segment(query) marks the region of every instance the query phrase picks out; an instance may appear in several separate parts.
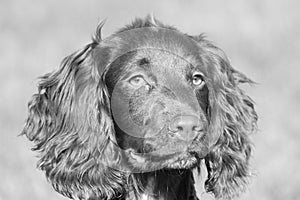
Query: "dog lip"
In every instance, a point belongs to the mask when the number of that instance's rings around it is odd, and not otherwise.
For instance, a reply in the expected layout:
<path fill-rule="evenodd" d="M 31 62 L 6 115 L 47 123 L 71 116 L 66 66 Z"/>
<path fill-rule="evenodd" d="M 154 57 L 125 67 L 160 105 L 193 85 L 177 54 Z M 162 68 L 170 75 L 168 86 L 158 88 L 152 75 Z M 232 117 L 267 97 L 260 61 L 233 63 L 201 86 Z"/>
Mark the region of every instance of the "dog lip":
<path fill-rule="evenodd" d="M 139 156 L 141 155 L 136 154 L 132 151 L 129 152 L 129 153 L 131 157 L 135 160 L 140 163 L 144 163 L 146 160 L 146 158 Z"/>
<path fill-rule="evenodd" d="M 129 157 L 130 157 L 136 162 L 140 164 L 147 164 L 151 159 L 152 164 L 155 165 L 155 163 L 160 165 L 162 167 L 160 168 L 173 169 L 189 169 L 194 168 L 198 164 L 201 159 L 198 155 L 197 152 L 191 152 L 185 151 L 179 154 L 175 153 L 163 156 L 154 156 L 150 153 L 136 153 L 134 149 L 128 149 L 126 151 Z"/>
<path fill-rule="evenodd" d="M 189 153 L 182 156 L 181 156 L 174 161 L 166 167 L 169 167 L 167 168 L 180 169 L 188 169 L 196 167 L 198 164 L 200 159 L 196 156 Z"/>
<path fill-rule="evenodd" d="M 126 150 L 128 155 L 130 156 L 134 159 L 138 161 L 144 162 L 148 160 L 151 160 L 153 163 L 157 158 L 157 162 L 159 162 L 163 160 L 172 160 L 173 158 L 178 156 L 180 154 L 177 152 L 175 152 L 161 156 L 158 155 L 161 155 L 161 151 L 155 151 L 148 153 L 138 153 L 133 150 L 134 149 L 129 149 L 127 150 Z M 155 154 L 155 155 L 153 154 L 154 152 Z"/>

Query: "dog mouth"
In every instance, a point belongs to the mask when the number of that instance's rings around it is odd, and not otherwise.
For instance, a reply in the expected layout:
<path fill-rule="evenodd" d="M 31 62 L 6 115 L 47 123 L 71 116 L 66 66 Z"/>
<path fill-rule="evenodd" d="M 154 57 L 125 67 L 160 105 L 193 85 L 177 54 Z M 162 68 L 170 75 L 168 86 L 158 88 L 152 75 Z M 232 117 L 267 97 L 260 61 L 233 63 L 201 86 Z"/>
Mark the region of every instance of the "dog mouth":
<path fill-rule="evenodd" d="M 136 163 L 132 166 L 140 166 L 145 170 L 151 171 L 163 169 L 191 169 L 199 165 L 201 159 L 196 152 L 190 152 L 174 153 L 162 156 L 154 156 L 150 154 L 141 153 L 137 153 L 133 151 L 128 151 L 127 157 L 128 156 L 131 163 Z"/>
<path fill-rule="evenodd" d="M 168 165 L 168 168 L 175 169 L 190 169 L 196 167 L 199 162 L 196 158 L 191 158 L 189 159 L 185 159 L 179 160 L 175 162 Z"/>
<path fill-rule="evenodd" d="M 199 164 L 201 160 L 197 154 L 193 152 L 189 153 L 187 152 L 185 153 L 184 153 L 167 162 L 168 163 L 167 168 L 176 169 L 190 169 L 195 167 Z"/>

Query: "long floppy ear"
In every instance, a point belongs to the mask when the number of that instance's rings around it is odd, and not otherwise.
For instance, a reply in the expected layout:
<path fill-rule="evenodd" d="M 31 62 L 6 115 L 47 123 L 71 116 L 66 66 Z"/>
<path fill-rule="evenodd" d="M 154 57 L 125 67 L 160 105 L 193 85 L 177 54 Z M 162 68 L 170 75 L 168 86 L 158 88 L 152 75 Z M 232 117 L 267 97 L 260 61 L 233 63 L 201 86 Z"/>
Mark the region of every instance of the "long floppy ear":
<path fill-rule="evenodd" d="M 215 88 L 211 88 L 215 92 L 214 99 L 215 103 L 214 107 L 217 111 L 211 111 L 211 115 L 217 115 L 210 118 L 218 118 L 219 122 L 217 124 L 211 124 L 211 126 L 217 126 L 214 130 L 220 132 L 219 138 L 208 155 L 204 158 L 208 172 L 208 178 L 205 183 L 206 192 L 213 192 L 216 198 L 221 199 L 232 199 L 245 189 L 250 177 L 249 160 L 251 153 L 252 146 L 250 140 L 249 135 L 256 131 L 257 115 L 254 108 L 254 103 L 250 97 L 245 94 L 243 90 L 238 86 L 242 83 L 253 83 L 248 77 L 232 68 L 229 61 L 224 52 L 206 40 L 201 36 L 194 38 L 204 51 L 206 55 L 203 55 L 208 63 Z"/>
<path fill-rule="evenodd" d="M 109 101 L 108 93 L 102 76 L 99 72 L 101 67 L 94 57 L 94 50 L 101 38 L 97 36 L 93 43 L 86 46 L 82 49 L 65 58 L 57 71 L 47 74 L 42 77 L 38 87 L 38 93 L 33 95 L 32 99 L 28 104 L 29 114 L 23 132 L 36 146 L 32 149 L 39 153 L 39 158 L 38 167 L 44 171 L 56 191 L 70 198 L 77 199 L 87 199 L 97 197 L 103 199 L 110 199 L 122 191 L 123 185 L 125 180 L 124 176 L 120 171 L 113 169 L 113 165 L 117 163 L 120 156 L 113 143 L 114 139 L 114 132 L 112 120 L 110 116 Z M 103 52 L 103 56 L 108 56 L 109 54 Z M 100 35 L 101 24 L 98 29 Z M 109 59 L 104 57 L 101 60 Z"/>

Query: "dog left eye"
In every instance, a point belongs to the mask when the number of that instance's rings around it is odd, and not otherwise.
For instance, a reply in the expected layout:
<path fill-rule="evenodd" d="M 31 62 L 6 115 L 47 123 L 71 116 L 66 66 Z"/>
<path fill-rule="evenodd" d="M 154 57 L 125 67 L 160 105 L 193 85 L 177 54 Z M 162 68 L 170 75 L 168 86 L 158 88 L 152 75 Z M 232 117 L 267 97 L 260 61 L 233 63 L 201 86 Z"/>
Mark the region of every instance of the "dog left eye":
<path fill-rule="evenodd" d="M 144 78 L 142 77 L 144 76 L 138 75 L 136 76 L 135 76 L 129 79 L 129 83 L 133 86 L 135 87 L 139 87 L 147 84 L 146 83 L 146 82 Z"/>
<path fill-rule="evenodd" d="M 198 87 L 202 87 L 205 83 L 203 77 L 203 75 L 199 73 L 194 73 L 192 79 L 193 86 L 194 85 Z"/>

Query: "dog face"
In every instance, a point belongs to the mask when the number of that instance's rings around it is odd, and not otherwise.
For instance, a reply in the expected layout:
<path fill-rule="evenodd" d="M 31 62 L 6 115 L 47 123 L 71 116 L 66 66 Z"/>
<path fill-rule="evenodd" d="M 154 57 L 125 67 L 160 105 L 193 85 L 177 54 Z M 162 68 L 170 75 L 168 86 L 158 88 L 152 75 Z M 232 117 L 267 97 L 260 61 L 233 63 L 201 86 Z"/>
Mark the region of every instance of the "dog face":
<path fill-rule="evenodd" d="M 217 198 L 230 198 L 238 194 L 245 186 L 249 175 L 248 162 L 251 152 L 250 134 L 255 131 L 257 117 L 252 99 L 239 88 L 239 83 L 252 83 L 246 76 L 232 68 L 224 52 L 201 36 L 189 36 L 152 18 L 137 21 L 103 40 L 101 36 L 102 23 L 98 28 L 92 43 L 64 59 L 59 69 L 42 77 L 38 87 L 39 91 L 32 98 L 29 104 L 29 114 L 23 132 L 36 145 L 33 149 L 39 152 L 39 167 L 45 171 L 55 190 L 73 199 L 83 199 L 96 198 L 111 199 L 123 193 L 132 174 L 165 169 L 179 169 L 188 170 L 198 167 L 201 160 L 205 161 L 208 173 L 205 187 L 208 192 L 213 192 Z"/>
<path fill-rule="evenodd" d="M 141 166 L 143 170 L 156 170 L 167 167 L 170 168 L 185 168 L 195 166 L 199 160 L 198 158 L 203 158 L 208 152 L 209 145 L 204 141 L 208 135 L 207 130 L 209 118 L 208 113 L 208 88 L 205 82 L 205 67 L 188 61 L 181 56 L 169 51 L 171 49 L 151 47 L 139 47 L 138 50 L 134 50 L 119 57 L 112 63 L 105 77 L 109 92 L 112 98 L 111 105 L 112 112 L 115 124 L 116 135 L 119 145 L 126 153 L 129 162 L 136 167 Z M 185 47 L 184 51 L 189 52 L 188 47 Z"/>

